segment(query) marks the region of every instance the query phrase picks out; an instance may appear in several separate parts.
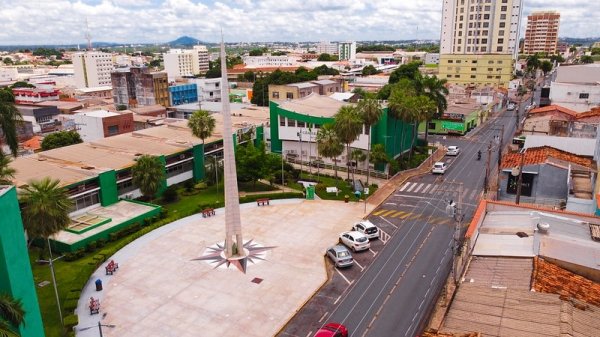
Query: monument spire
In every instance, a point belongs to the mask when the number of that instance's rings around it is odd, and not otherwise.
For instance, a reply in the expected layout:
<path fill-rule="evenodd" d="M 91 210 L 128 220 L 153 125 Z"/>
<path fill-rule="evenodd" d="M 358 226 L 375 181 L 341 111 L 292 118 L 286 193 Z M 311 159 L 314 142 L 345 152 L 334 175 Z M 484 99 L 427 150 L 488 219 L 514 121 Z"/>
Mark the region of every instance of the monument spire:
<path fill-rule="evenodd" d="M 241 257 L 245 256 L 242 234 L 236 166 L 232 134 L 232 126 L 230 106 L 228 89 L 227 68 L 225 48 L 222 31 L 221 33 L 221 48 L 220 52 L 221 64 L 221 96 L 223 120 L 223 142 L 224 164 L 224 184 L 225 206 L 225 225 L 226 229 L 225 248 L 225 255 L 227 259 L 236 256 Z"/>

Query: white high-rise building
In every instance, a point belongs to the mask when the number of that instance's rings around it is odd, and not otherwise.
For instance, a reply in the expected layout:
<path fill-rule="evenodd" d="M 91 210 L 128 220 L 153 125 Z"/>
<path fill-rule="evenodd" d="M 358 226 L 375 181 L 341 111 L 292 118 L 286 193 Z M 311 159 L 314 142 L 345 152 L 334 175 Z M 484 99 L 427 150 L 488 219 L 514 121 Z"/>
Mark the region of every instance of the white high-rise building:
<path fill-rule="evenodd" d="M 352 60 L 356 59 L 356 43 L 357 42 L 354 41 L 350 42 L 339 42 L 338 45 L 338 50 L 339 60 Z"/>
<path fill-rule="evenodd" d="M 80 53 L 75 53 L 72 58 L 76 88 L 90 88 L 104 86 L 111 86 L 111 73 L 114 69 L 111 53 L 106 53 L 94 51 L 88 51 Z"/>
<path fill-rule="evenodd" d="M 171 49 L 163 55 L 165 70 L 167 72 L 170 82 L 178 78 L 195 75 L 207 72 L 209 68 L 209 56 L 207 48 L 201 45 L 193 46 L 193 49 Z"/>
<path fill-rule="evenodd" d="M 316 52 L 317 54 L 321 54 L 326 53 L 331 55 L 339 53 L 338 52 L 338 47 L 336 43 L 331 43 L 327 41 L 321 41 L 323 42 L 319 42 L 316 46 Z"/>

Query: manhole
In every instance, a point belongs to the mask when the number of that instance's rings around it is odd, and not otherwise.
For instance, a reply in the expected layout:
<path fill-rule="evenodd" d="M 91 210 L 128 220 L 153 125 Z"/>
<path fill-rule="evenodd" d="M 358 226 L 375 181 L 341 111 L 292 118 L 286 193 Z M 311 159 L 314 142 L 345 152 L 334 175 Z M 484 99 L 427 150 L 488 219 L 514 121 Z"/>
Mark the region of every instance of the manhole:
<path fill-rule="evenodd" d="M 264 280 L 261 278 L 254 278 L 251 282 L 258 284 L 259 284 Z"/>

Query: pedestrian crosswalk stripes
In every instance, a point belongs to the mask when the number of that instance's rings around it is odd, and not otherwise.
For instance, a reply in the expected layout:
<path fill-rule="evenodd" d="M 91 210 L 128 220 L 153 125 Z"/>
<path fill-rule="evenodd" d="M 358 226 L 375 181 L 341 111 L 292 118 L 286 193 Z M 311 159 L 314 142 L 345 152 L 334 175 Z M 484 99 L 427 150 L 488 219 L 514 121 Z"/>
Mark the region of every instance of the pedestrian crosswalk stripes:
<path fill-rule="evenodd" d="M 406 182 L 404 186 L 400 189 L 398 190 L 401 192 L 402 192 L 411 184 L 410 182 Z"/>
<path fill-rule="evenodd" d="M 420 220 L 431 224 L 440 225 L 452 224 L 452 219 L 444 216 L 432 217 L 420 213 L 391 210 L 387 208 L 380 208 L 372 212 L 371 215 L 380 216 L 380 217 L 390 219 L 390 221 L 395 221 L 391 219 L 405 220 L 409 221 L 414 220 Z"/>
<path fill-rule="evenodd" d="M 418 185 L 414 191 L 414 193 L 418 193 L 420 189 L 421 189 L 424 184 L 422 183 Z"/>
<path fill-rule="evenodd" d="M 415 186 L 416 188 L 416 183 L 413 184 L 408 188 L 407 192 L 411 192 L 412 191 Z"/>
<path fill-rule="evenodd" d="M 383 216 L 385 217 L 386 216 L 392 215 L 391 214 L 396 212 L 396 210 L 391 210 L 387 212 L 386 212 L 380 215 Z"/>
<path fill-rule="evenodd" d="M 426 193 L 428 189 L 433 185 L 430 184 L 428 184 L 423 188 L 422 193 Z"/>

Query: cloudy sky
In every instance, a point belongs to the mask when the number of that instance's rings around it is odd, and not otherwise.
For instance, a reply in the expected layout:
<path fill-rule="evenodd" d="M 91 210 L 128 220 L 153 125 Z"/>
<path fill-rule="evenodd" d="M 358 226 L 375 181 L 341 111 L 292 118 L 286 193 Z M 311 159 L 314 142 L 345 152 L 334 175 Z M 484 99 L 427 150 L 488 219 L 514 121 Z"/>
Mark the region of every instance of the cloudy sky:
<path fill-rule="evenodd" d="M 167 42 L 185 34 L 204 41 L 215 42 L 219 40 L 219 31 L 222 27 L 227 42 L 277 41 L 370 40 L 439 39 L 442 0 L 225 0 L 219 1 L 199 0 L 0 0 L 0 45 L 17 44 L 62 44 L 81 43 L 85 41 L 85 21 L 87 17 L 93 41 L 118 42 Z M 525 0 L 523 26 L 526 21 L 526 15 L 535 10 L 558 10 L 561 14 L 561 25 L 559 35 L 563 37 L 589 37 L 600 36 L 600 0 Z"/>

